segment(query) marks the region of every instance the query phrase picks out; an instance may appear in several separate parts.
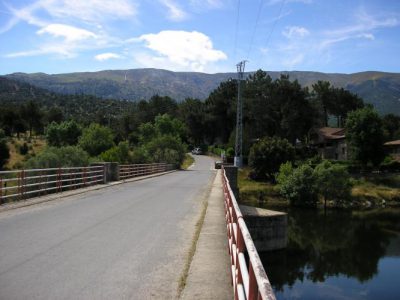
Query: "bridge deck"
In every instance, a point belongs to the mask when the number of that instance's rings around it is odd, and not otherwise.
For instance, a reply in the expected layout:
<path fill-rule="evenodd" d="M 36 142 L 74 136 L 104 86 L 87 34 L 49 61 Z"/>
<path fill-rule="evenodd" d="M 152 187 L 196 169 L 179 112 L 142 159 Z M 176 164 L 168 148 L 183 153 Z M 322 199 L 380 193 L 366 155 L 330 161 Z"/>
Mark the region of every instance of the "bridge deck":
<path fill-rule="evenodd" d="M 181 271 L 186 261 L 196 223 L 201 209 L 201 203 L 207 194 L 208 185 L 212 183 L 216 171 L 210 171 L 212 160 L 206 157 L 199 157 L 191 171 L 181 171 L 141 181 L 129 183 L 49 202 L 0 213 L 0 299 L 149 299 L 175 299 Z"/>

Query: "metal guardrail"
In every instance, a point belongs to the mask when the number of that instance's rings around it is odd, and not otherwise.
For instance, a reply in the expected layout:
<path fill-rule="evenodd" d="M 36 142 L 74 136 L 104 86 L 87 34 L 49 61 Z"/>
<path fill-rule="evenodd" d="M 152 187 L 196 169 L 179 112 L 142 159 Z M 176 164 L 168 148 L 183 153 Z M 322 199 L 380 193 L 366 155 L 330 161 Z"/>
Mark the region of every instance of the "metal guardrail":
<path fill-rule="evenodd" d="M 257 299 L 272 300 L 276 299 L 269 281 L 257 251 L 243 217 L 238 204 L 230 186 L 229 181 L 225 173 L 224 167 L 222 165 L 223 188 L 224 194 L 227 228 L 229 243 L 229 251 L 231 258 L 231 273 L 235 299 L 246 299 L 253 300 Z"/>
<path fill-rule="evenodd" d="M 51 168 L 43 169 L 34 169 L 7 171 L 0 171 L 0 204 L 4 203 L 10 200 L 15 201 L 42 195 L 64 191 L 70 189 L 79 188 L 104 182 L 104 174 L 105 176 L 104 166 L 92 166 L 88 167 Z"/>
<path fill-rule="evenodd" d="M 155 163 L 151 164 L 139 164 L 123 165 L 119 165 L 119 179 L 122 180 L 140 176 L 150 175 L 152 174 L 164 172 L 171 170 L 172 170 L 172 165 L 164 163 Z"/>

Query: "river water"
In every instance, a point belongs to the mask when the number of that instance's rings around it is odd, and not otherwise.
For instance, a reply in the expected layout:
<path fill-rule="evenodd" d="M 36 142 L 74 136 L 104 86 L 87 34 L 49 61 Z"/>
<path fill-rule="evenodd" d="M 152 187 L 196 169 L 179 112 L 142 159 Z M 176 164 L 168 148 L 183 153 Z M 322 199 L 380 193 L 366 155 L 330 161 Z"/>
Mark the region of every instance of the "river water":
<path fill-rule="evenodd" d="M 277 299 L 377 299 L 382 300 L 393 299 L 400 300 L 400 209 L 385 209 L 377 211 L 357 212 L 335 210 L 326 212 L 318 210 L 288 208 L 288 244 L 287 249 L 259 254 L 276 295 Z"/>

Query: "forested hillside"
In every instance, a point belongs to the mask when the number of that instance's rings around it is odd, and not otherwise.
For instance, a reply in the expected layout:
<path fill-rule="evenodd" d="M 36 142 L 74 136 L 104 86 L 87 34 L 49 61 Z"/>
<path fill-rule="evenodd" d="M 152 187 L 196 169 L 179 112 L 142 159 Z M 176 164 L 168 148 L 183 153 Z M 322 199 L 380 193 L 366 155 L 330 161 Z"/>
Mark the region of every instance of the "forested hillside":
<path fill-rule="evenodd" d="M 138 101 L 142 99 L 148 99 L 156 94 L 168 96 L 180 102 L 187 98 L 206 99 L 211 91 L 215 89 L 222 82 L 230 78 L 236 78 L 236 73 L 226 73 L 210 74 L 190 72 L 175 72 L 157 69 L 134 69 L 132 70 L 112 70 L 96 72 L 74 73 L 50 75 L 42 73 L 29 74 L 23 73 L 16 73 L 7 75 L 8 78 L 21 80 L 51 91 L 66 94 L 88 94 L 103 98 L 124 99 L 131 101 Z M 332 74 L 315 72 L 293 71 L 291 72 L 266 72 L 274 79 L 278 79 L 281 73 L 288 74 L 291 80 L 298 80 L 301 85 L 309 87 L 318 81 L 329 81 L 333 86 L 346 89 L 357 94 L 367 103 L 372 103 L 380 114 L 395 113 L 400 115 L 400 73 L 366 72 L 348 74 Z"/>
<path fill-rule="evenodd" d="M 73 118 L 83 123 L 98 122 L 102 119 L 119 115 L 124 111 L 128 110 L 136 104 L 126 101 L 112 100 L 99 98 L 91 95 L 68 95 L 51 92 L 45 89 L 39 88 L 30 84 L 8 79 L 4 77 L 0 77 L 0 102 L 2 106 L 2 110 L 7 109 L 18 111 L 17 107 L 32 101 L 46 111 L 55 110 L 60 110 L 64 118 L 68 119 Z"/>

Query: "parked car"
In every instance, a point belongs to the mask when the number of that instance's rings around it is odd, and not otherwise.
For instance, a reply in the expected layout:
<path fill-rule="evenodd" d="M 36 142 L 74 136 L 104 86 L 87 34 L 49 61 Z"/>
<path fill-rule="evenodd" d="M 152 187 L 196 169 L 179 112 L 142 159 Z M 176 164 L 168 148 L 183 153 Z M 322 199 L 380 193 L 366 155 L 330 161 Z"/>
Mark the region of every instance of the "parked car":
<path fill-rule="evenodd" d="M 198 148 L 194 148 L 192 151 L 192 154 L 197 155 L 203 154 L 202 153 L 201 149 L 197 147 Z"/>

